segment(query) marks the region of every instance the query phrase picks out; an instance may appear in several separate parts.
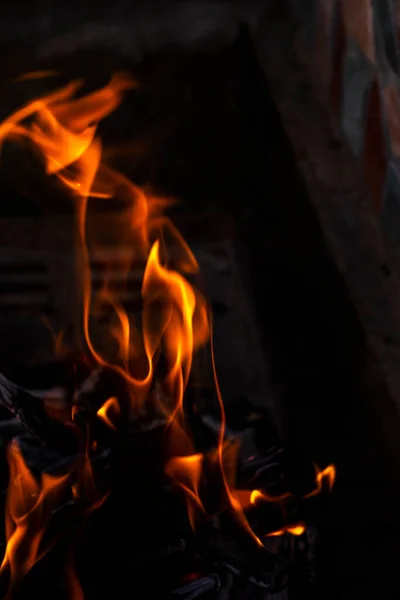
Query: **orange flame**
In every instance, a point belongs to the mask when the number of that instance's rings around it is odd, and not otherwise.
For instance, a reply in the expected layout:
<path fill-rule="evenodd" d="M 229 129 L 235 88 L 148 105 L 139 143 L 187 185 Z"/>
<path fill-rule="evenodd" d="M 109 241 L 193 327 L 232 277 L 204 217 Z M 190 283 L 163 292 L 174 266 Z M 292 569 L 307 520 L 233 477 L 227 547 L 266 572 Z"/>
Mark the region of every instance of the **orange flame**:
<path fill-rule="evenodd" d="M 120 414 L 120 409 L 118 401 L 116 397 L 112 397 L 107 400 L 97 412 L 97 416 L 102 419 L 105 424 L 112 429 L 116 430 L 115 426 L 108 416 L 108 412 L 111 410 L 112 411 L 119 416 Z"/>
<path fill-rule="evenodd" d="M 305 498 L 313 497 L 317 495 L 321 492 L 324 481 L 327 481 L 330 492 L 332 489 L 335 481 L 336 475 L 336 470 L 335 465 L 331 464 L 321 471 L 318 466 L 315 466 L 316 476 L 316 488 L 305 496 Z"/>
<path fill-rule="evenodd" d="M 215 362 L 212 335 L 211 338 L 211 353 L 213 373 L 216 391 L 221 413 L 221 424 L 218 443 L 218 457 L 222 479 L 229 504 L 237 521 L 256 543 L 260 547 L 264 545 L 252 529 L 245 515 L 242 505 L 229 484 L 226 472 L 224 466 L 224 458 L 223 454 L 226 424 L 226 420 L 223 400 L 219 385 Z M 212 317 L 210 315 L 210 321 L 212 321 Z"/>
<path fill-rule="evenodd" d="M 167 365 L 166 374 L 162 383 L 165 392 L 172 400 L 171 407 L 164 403 L 159 406 L 168 424 L 171 462 L 168 468 L 171 475 L 182 477 L 191 465 L 193 472 L 193 482 L 186 485 L 189 501 L 198 508 L 202 505 L 196 492 L 201 470 L 201 461 L 196 457 L 196 464 L 175 456 L 193 454 L 193 448 L 183 420 L 183 396 L 191 369 L 193 351 L 207 340 L 209 331 L 206 304 L 201 295 L 176 271 L 167 266 L 168 258 L 164 241 L 166 235 L 173 240 L 175 248 L 174 263 L 184 272 L 193 273 L 198 270 L 197 263 L 189 248 L 173 225 L 161 212 L 170 202 L 146 193 L 120 173 L 101 162 L 102 146 L 96 134 L 99 121 L 113 111 L 119 104 L 125 91 L 133 86 L 133 82 L 124 75 L 115 75 L 106 87 L 79 98 L 73 98 L 82 83 L 75 81 L 61 89 L 33 101 L 6 119 L 0 126 L 0 144 L 8 137 L 15 139 L 27 139 L 39 149 L 45 160 L 46 171 L 50 175 L 56 175 L 76 200 L 78 247 L 82 285 L 84 339 L 92 355 L 100 365 L 110 366 L 124 376 L 130 385 L 133 408 L 140 408 L 148 398 L 153 383 L 156 363 L 161 353 Z M 130 206 L 129 231 L 127 235 L 133 245 L 131 260 L 127 260 L 127 273 L 132 259 L 141 258 L 146 260 L 142 289 L 143 306 L 141 336 L 133 329 L 132 324 L 118 299 L 107 289 L 106 300 L 114 309 L 118 323 L 119 360 L 111 361 L 95 348 L 89 326 L 91 313 L 92 293 L 89 252 L 86 239 L 86 218 L 88 197 L 114 198 L 120 193 Z M 87 450 L 84 458 L 77 469 L 78 479 L 72 486 L 74 496 L 90 496 L 95 484 Z M 131 369 L 131 359 L 138 356 L 141 346 L 147 366 L 144 373 L 137 377 Z M 110 407 L 119 408 L 115 399 L 110 399 L 97 413 L 109 426 L 114 427 L 109 417 Z"/>
<path fill-rule="evenodd" d="M 286 533 L 288 533 L 294 536 L 300 536 L 304 533 L 306 528 L 304 523 L 298 523 L 297 525 L 285 526 L 283 529 L 267 534 L 266 537 L 274 537 L 283 535 Z"/>
<path fill-rule="evenodd" d="M 183 401 L 191 370 L 193 353 L 209 339 L 212 324 L 205 300 L 181 273 L 197 273 L 198 265 L 189 247 L 163 212 L 170 202 L 146 192 L 102 160 L 102 145 L 97 133 L 99 122 L 117 108 L 127 90 L 136 85 L 125 74 L 116 74 L 104 88 L 79 97 L 75 96 L 83 82 L 74 81 L 60 89 L 34 100 L 10 116 L 0 124 L 0 145 L 7 138 L 29 140 L 43 155 L 47 174 L 58 178 L 74 200 L 76 215 L 79 268 L 82 285 L 82 326 L 84 342 L 97 364 L 112 368 L 125 378 L 130 388 L 133 412 L 141 411 L 158 381 L 163 401 L 157 403 L 157 408 L 166 422 L 166 441 L 167 451 L 166 472 L 185 491 L 192 527 L 196 516 L 205 512 L 199 494 L 203 457 L 196 453 L 184 420 Z M 143 304 L 140 327 L 136 327 L 126 312 L 118 294 L 108 285 L 102 291 L 102 300 L 113 308 L 117 324 L 113 332 L 118 342 L 117 356 L 111 358 L 98 348 L 90 327 L 95 295 L 92 286 L 90 264 L 91 255 L 86 232 L 88 198 L 116 198 L 124 200 L 127 206 L 126 230 L 118 233 L 132 245 L 123 267 L 127 276 L 134 260 L 145 264 L 141 293 Z M 11 481 L 7 502 L 8 526 L 8 545 L 2 567 L 9 565 L 12 576 L 24 574 L 40 556 L 39 548 L 47 521 L 41 507 L 50 503 L 66 483 L 67 479 L 44 475 L 39 487 L 18 453 L 13 452 L 10 459 Z M 259 546 L 264 545 L 251 529 L 244 512 L 242 501 L 233 489 L 224 465 L 225 414 L 216 372 L 211 336 L 211 356 L 216 390 L 221 413 L 221 423 L 217 451 L 219 468 L 227 501 L 237 520 Z M 95 485 L 90 459 L 88 434 L 85 454 L 75 467 L 74 496 L 87 498 L 92 509 L 98 508 L 106 496 L 99 498 L 95 491 Z M 112 410 L 119 414 L 120 408 L 116 398 L 110 398 L 96 413 L 109 427 L 116 429 L 109 415 Z M 333 486 L 334 466 L 317 473 L 317 488 L 310 495 L 319 493 L 325 476 Z M 256 490 L 246 498 L 250 503 L 279 500 Z M 25 490 L 17 503 L 14 481 L 22 474 Z M 156 378 L 157 367 L 162 356 L 165 368 L 161 383 Z M 30 547 L 22 561 L 19 557 L 19 550 L 24 544 Z M 173 251 L 167 253 L 168 239 Z M 38 77 L 46 75 L 40 73 L 31 76 Z M 32 503 L 32 494 L 38 499 Z"/>
<path fill-rule="evenodd" d="M 202 472 L 202 464 L 204 458 L 202 454 L 190 455 L 192 456 L 176 457 L 170 459 L 165 468 L 166 474 L 177 483 L 182 488 L 186 495 L 188 514 L 193 531 L 195 528 L 195 522 L 199 513 L 205 515 L 205 510 L 199 495 L 199 485 Z"/>
<path fill-rule="evenodd" d="M 287 492 L 277 496 L 273 496 L 266 493 L 267 492 L 262 492 L 258 490 L 252 490 L 250 497 L 250 503 L 254 505 L 260 501 L 273 503 L 274 502 L 280 502 L 286 499 L 291 496 L 291 493 Z"/>
<path fill-rule="evenodd" d="M 16 443 L 12 443 L 8 449 L 8 460 L 10 472 L 10 476 L 6 502 L 6 536 L 7 542 L 6 551 L 0 569 L 0 574 L 9 569 L 10 576 L 9 594 L 15 585 L 50 548 L 42 548 L 43 537 L 51 517 L 52 511 L 56 506 L 65 491 L 69 475 L 58 476 L 46 474 L 42 475 L 40 483 L 38 483 L 29 470 Z"/>
<path fill-rule="evenodd" d="M 66 562 L 65 569 L 65 580 L 67 591 L 68 598 L 71 600 L 84 600 L 84 594 L 81 585 L 77 576 L 73 558 L 71 555 Z"/>
<path fill-rule="evenodd" d="M 281 502 L 293 495 L 289 492 L 286 492 L 280 495 L 273 496 L 263 491 L 258 490 L 254 490 L 250 493 L 242 490 L 241 493 L 242 503 L 247 505 L 250 504 L 256 505 L 260 502 Z M 321 471 L 319 467 L 315 466 L 316 475 L 315 479 L 316 483 L 316 488 L 304 496 L 304 498 L 309 498 L 318 495 L 322 490 L 324 480 L 328 482 L 329 490 L 332 491 L 336 476 L 336 467 L 332 464 Z"/>
<path fill-rule="evenodd" d="M 256 505 L 263 502 L 274 503 L 278 503 L 292 497 L 292 493 L 286 492 L 280 495 L 273 496 L 263 491 L 257 490 L 250 491 L 248 490 L 234 490 L 233 494 L 236 500 L 240 505 L 243 511 L 252 505 Z M 324 480 L 328 482 L 329 490 L 332 491 L 336 475 L 336 467 L 332 464 L 321 471 L 318 466 L 315 467 L 316 475 L 315 479 L 316 483 L 316 487 L 303 498 L 309 498 L 318 495 L 322 490 Z M 302 535 L 306 526 L 302 523 L 297 525 L 289 525 L 278 531 L 268 534 L 268 536 L 277 536 L 286 533 L 290 533 L 293 535 Z"/>

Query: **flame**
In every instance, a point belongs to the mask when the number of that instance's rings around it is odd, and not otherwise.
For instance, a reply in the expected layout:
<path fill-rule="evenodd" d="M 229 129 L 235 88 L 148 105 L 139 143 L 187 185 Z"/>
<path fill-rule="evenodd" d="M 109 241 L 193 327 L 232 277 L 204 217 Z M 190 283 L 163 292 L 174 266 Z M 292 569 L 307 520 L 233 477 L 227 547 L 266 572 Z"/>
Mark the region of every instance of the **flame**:
<path fill-rule="evenodd" d="M 177 457 L 172 458 L 166 465 L 165 470 L 166 474 L 180 486 L 186 495 L 189 520 L 193 530 L 195 529 L 195 523 L 199 513 L 205 515 L 205 510 L 199 494 L 199 485 L 201 476 L 204 457 L 201 453 L 196 455 Z"/>
<path fill-rule="evenodd" d="M 108 413 L 111 409 L 115 414 L 120 415 L 120 407 L 118 401 L 116 397 L 112 397 L 107 400 L 97 412 L 97 416 L 102 419 L 105 424 L 112 429 L 116 430 L 115 426 L 108 415 Z"/>
<path fill-rule="evenodd" d="M 73 558 L 72 556 L 69 556 L 65 566 L 65 582 L 67 590 L 67 595 L 70 600 L 84 600 L 84 594 L 81 585 L 77 576 Z"/>
<path fill-rule="evenodd" d="M 254 490 L 251 492 L 247 492 L 241 489 L 240 494 L 242 505 L 248 505 L 250 504 L 255 505 L 261 502 L 281 502 L 292 496 L 292 493 L 286 492 L 280 495 L 274 496 L 259 490 Z M 336 476 L 336 467 L 332 464 L 322 470 L 317 466 L 315 466 L 316 477 L 315 475 L 316 486 L 313 490 L 305 495 L 304 498 L 309 498 L 318 495 L 322 490 L 323 482 L 327 481 L 329 487 L 329 491 L 332 491 Z"/>
<path fill-rule="evenodd" d="M 160 244 L 158 239 L 151 248 L 143 280 L 142 293 L 144 301 L 143 317 L 144 345 L 149 367 L 147 378 L 152 377 L 153 361 L 156 352 L 162 344 L 168 367 L 168 371 L 165 381 L 170 393 L 173 393 L 176 400 L 175 407 L 175 412 L 170 415 L 171 423 L 177 411 L 182 411 L 183 393 L 188 381 L 191 368 L 193 351 L 208 338 L 208 321 L 205 303 L 200 294 L 196 294 L 194 290 L 179 273 L 168 269 L 162 266 L 160 260 Z M 164 307 L 161 319 L 156 319 L 156 313 L 160 314 L 160 304 Z"/>
<path fill-rule="evenodd" d="M 42 546 L 43 537 L 51 517 L 52 511 L 57 505 L 66 489 L 69 474 L 61 476 L 43 474 L 39 483 L 30 472 L 16 443 L 13 442 L 9 447 L 7 453 L 10 475 L 6 501 L 6 534 L 7 544 L 5 554 L 0 569 L 1 575 L 8 568 L 10 575 L 10 594 L 15 585 L 50 548 Z"/>
<path fill-rule="evenodd" d="M 36 145 L 44 157 L 47 174 L 55 174 L 77 199 L 75 206 L 77 212 L 78 248 L 81 260 L 84 336 L 88 347 L 98 364 L 112 366 L 128 379 L 136 404 L 143 403 L 148 395 L 154 372 L 154 357 L 162 350 L 170 366 L 165 384 L 174 390 L 176 410 L 181 403 L 182 394 L 189 375 L 193 350 L 208 338 L 208 325 L 205 302 L 178 272 L 169 269 L 161 264 L 160 253 L 161 241 L 167 233 L 179 248 L 179 266 L 184 271 L 194 273 L 199 267 L 189 248 L 171 222 L 161 213 L 170 201 L 146 193 L 123 175 L 102 162 L 102 148 L 100 140 L 96 134 L 99 121 L 108 115 L 118 106 L 127 90 L 135 86 L 132 79 L 123 74 L 116 74 L 105 87 L 78 98 L 73 97 L 82 85 L 81 81 L 74 81 L 62 88 L 30 103 L 0 123 L 0 143 L 9 136 L 15 139 L 26 138 Z M 118 335 L 121 364 L 107 359 L 94 347 L 89 327 L 92 293 L 88 250 L 86 240 L 86 219 L 87 201 L 89 197 L 114 197 L 120 193 L 130 204 L 130 220 L 127 224 L 133 246 L 132 257 L 142 255 L 147 261 L 143 282 L 142 294 L 145 306 L 143 312 L 143 343 L 147 364 L 147 372 L 141 377 L 135 377 L 129 368 L 131 356 L 138 352 L 131 344 L 132 333 L 129 318 L 117 299 L 108 298 L 118 318 Z M 154 327 L 154 302 L 165 304 L 158 327 Z M 158 231 L 157 239 L 150 244 L 150 236 Z"/>
<path fill-rule="evenodd" d="M 315 489 L 306 495 L 305 498 L 312 497 L 318 495 L 321 491 L 323 486 L 323 482 L 327 480 L 330 492 L 332 489 L 335 481 L 336 475 L 336 470 L 335 465 L 331 464 L 321 471 L 319 467 L 315 465 L 316 477 L 316 485 Z"/>
<path fill-rule="evenodd" d="M 252 529 L 245 515 L 242 505 L 229 484 L 226 472 L 224 466 L 224 445 L 226 424 L 226 420 L 223 400 L 218 380 L 214 355 L 213 339 L 211 335 L 211 355 L 214 380 L 217 396 L 220 408 L 221 420 L 221 425 L 219 433 L 218 446 L 218 457 L 222 479 L 227 499 L 237 521 L 255 542 L 258 546 L 262 547 L 263 543 L 262 542 Z M 210 321 L 212 324 L 212 318 L 210 314 Z"/>
<path fill-rule="evenodd" d="M 208 339 L 209 326 L 205 300 L 178 271 L 170 268 L 164 239 L 171 239 L 175 248 L 174 263 L 184 273 L 195 273 L 199 268 L 191 251 L 171 222 L 162 213 L 171 201 L 153 195 L 141 189 L 123 175 L 102 162 L 102 144 L 97 134 L 98 122 L 112 112 L 121 102 L 124 92 L 135 85 L 126 75 L 117 74 L 104 88 L 78 98 L 74 97 L 83 83 L 74 81 L 58 90 L 31 102 L 0 123 L 0 144 L 7 138 L 28 140 L 36 146 L 43 156 L 47 174 L 58 177 L 73 198 L 77 219 L 77 239 L 82 287 L 84 340 L 97 364 L 111 367 L 125 377 L 130 387 L 133 409 L 140 409 L 145 401 L 149 399 L 158 359 L 162 355 L 167 368 L 162 383 L 164 396 L 172 397 L 172 402 L 159 405 L 168 426 L 169 455 L 172 459 L 167 470 L 171 475 L 187 481 L 184 485 L 190 504 L 201 510 L 198 488 L 202 462 L 199 458 L 187 459 L 194 449 L 183 419 L 183 395 L 189 379 L 193 352 Z M 113 308 L 118 321 L 114 332 L 120 346 L 117 359 L 111 361 L 94 346 L 89 325 L 92 306 L 92 292 L 89 251 L 86 238 L 86 215 L 88 198 L 113 198 L 120 194 L 130 207 L 125 236 L 132 242 L 132 254 L 126 265 L 127 274 L 134 259 L 146 259 L 142 289 L 143 306 L 141 336 L 133 327 L 122 305 L 109 287 L 103 290 L 103 297 Z M 76 467 L 77 479 L 72 486 L 73 497 L 93 497 L 94 481 L 87 447 L 84 456 Z M 109 399 L 97 414 L 111 427 L 115 427 L 110 418 L 111 408 L 119 412 L 117 399 Z M 142 347 L 146 367 L 138 377 L 131 368 L 132 358 L 137 358 Z M 96 508 L 103 499 L 91 503 Z"/>
<path fill-rule="evenodd" d="M 280 502 L 290 497 L 293 494 L 286 492 L 280 495 L 274 496 L 268 494 L 259 490 L 253 490 L 250 495 L 249 502 L 254 505 L 260 501 L 273 503 L 274 502 Z"/>
<path fill-rule="evenodd" d="M 283 535 L 286 533 L 288 533 L 294 536 L 301 536 L 305 531 L 306 527 L 304 523 L 297 523 L 299 524 L 288 526 L 286 526 L 280 530 L 267 534 L 266 537 L 274 537 Z"/>
<path fill-rule="evenodd" d="M 71 486 L 73 497 L 80 500 L 87 515 L 88 514 L 100 508 L 108 497 L 110 493 L 109 491 L 101 493 L 97 488 L 90 455 L 90 448 L 94 445 L 90 438 L 90 433 L 87 427 L 84 451 L 79 455 L 74 464 L 72 470 L 72 474 L 74 478 L 74 482 Z"/>

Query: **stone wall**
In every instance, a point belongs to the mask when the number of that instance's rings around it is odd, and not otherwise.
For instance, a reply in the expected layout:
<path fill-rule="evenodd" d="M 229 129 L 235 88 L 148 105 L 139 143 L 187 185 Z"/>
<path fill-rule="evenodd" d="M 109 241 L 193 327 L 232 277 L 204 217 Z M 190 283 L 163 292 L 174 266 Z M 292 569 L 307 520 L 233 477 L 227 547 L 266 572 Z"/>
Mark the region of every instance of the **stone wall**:
<path fill-rule="evenodd" d="M 353 150 L 359 158 L 376 212 L 380 217 L 392 241 L 400 250 L 400 0 L 291 0 L 303 29 L 303 34 L 319 76 L 322 89 L 334 114 L 340 121 L 344 132 Z"/>

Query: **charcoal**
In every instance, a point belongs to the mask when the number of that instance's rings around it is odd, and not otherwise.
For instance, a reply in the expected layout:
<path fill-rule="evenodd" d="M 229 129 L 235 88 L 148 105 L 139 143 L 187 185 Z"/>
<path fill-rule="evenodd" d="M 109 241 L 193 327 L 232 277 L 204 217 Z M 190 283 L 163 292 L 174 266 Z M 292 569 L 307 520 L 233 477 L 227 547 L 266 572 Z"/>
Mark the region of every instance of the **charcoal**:
<path fill-rule="evenodd" d="M 266 547 L 260 547 L 256 544 L 238 528 L 227 533 L 223 527 L 218 531 L 212 531 L 205 546 L 200 551 L 202 555 L 207 556 L 212 565 L 225 569 L 248 580 L 250 579 L 257 581 L 258 585 L 267 589 L 280 589 L 285 586 L 286 582 L 288 564 L 282 557 L 273 555 Z"/>
<path fill-rule="evenodd" d="M 21 423 L 29 434 L 43 444 L 53 449 L 67 449 L 71 453 L 76 452 L 76 439 L 71 428 L 69 428 L 58 422 L 51 419 L 47 414 L 44 407 L 42 399 L 31 394 L 26 391 L 0 374 L 0 404 L 9 411 L 17 421 Z"/>
<path fill-rule="evenodd" d="M 207 456 L 213 456 L 222 424 L 218 407 L 207 412 L 194 410 L 191 397 L 185 398 L 185 407 L 189 410 L 188 423 L 198 450 L 204 452 L 204 504 L 213 518 L 199 522 L 194 534 L 189 521 L 185 498 L 181 490 L 165 478 L 165 423 L 157 421 L 157 414 L 150 411 L 135 419 L 123 418 L 117 433 L 95 416 L 98 409 L 110 396 L 117 396 L 122 407 L 130 405 L 125 380 L 110 369 L 102 368 L 83 375 L 76 390 L 63 379 L 64 400 L 76 406 L 73 424 L 51 419 L 42 406 L 48 390 L 32 392 L 0 376 L 0 400 L 10 417 L 0 425 L 0 436 L 6 443 L 12 439 L 17 443 L 30 470 L 39 479 L 42 472 L 65 473 L 88 452 L 96 484 L 103 495 L 112 492 L 97 511 L 86 516 L 87 507 L 81 499 L 68 494 L 53 512 L 54 527 L 67 525 L 73 531 L 78 523 L 85 524 L 76 557 L 79 575 L 88 598 L 103 599 L 114 593 L 116 572 L 122 591 L 130 573 L 134 571 L 137 584 L 147 590 L 147 595 L 156 598 L 179 598 L 277 600 L 295 597 L 299 590 L 311 590 L 315 580 L 315 535 L 309 526 L 301 536 L 284 535 L 264 537 L 290 523 L 311 520 L 318 497 L 304 498 L 304 490 L 311 491 L 315 483 L 313 466 L 301 464 L 286 452 L 267 412 L 252 407 L 242 398 L 227 401 L 225 438 L 242 445 L 236 472 L 236 487 L 245 490 L 258 489 L 272 496 L 284 495 L 280 502 L 260 502 L 245 509 L 252 530 L 265 544 L 260 548 L 238 524 L 226 499 L 218 468 Z M 46 570 L 46 561 L 39 561 L 31 580 L 40 581 Z M 101 582 L 95 582 L 99 571 L 105 574 Z M 103 549 L 114 548 L 112 559 Z M 54 587 L 63 576 L 54 574 Z M 131 540 L 127 553 L 125 540 Z M 60 383 L 52 379 L 53 389 Z M 87 445 L 96 439 L 95 448 Z M 85 559 L 91 555 L 90 565 Z"/>
<path fill-rule="evenodd" d="M 184 598 L 184 600 L 193 600 L 200 597 L 203 598 L 211 593 L 215 594 L 220 589 L 221 585 L 218 575 L 213 573 L 182 586 L 171 593 L 171 598 Z"/>

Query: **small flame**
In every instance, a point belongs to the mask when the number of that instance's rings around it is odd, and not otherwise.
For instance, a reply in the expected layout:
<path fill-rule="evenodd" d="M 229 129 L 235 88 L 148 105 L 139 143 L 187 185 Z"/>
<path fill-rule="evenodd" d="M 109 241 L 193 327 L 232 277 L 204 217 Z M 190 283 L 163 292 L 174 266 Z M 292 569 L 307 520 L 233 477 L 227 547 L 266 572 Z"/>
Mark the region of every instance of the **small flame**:
<path fill-rule="evenodd" d="M 199 513 L 205 515 L 204 507 L 199 494 L 199 485 L 201 476 L 204 457 L 202 454 L 190 455 L 192 456 L 176 457 L 170 459 L 165 468 L 166 474 L 180 486 L 185 493 L 187 502 L 189 520 L 193 530 L 195 529 L 195 523 Z"/>
<path fill-rule="evenodd" d="M 323 482 L 327 481 L 330 490 L 331 492 L 336 478 L 336 470 L 335 465 L 331 464 L 321 471 L 319 467 L 315 465 L 316 479 L 316 485 L 315 489 L 306 495 L 305 498 L 312 497 L 318 495 L 321 491 L 323 486 Z"/>
<path fill-rule="evenodd" d="M 305 524 L 303 523 L 298 523 L 297 525 L 285 526 L 283 529 L 267 534 L 266 537 L 275 537 L 283 535 L 287 533 L 288 533 L 294 536 L 300 536 L 305 532 L 306 528 Z"/>
<path fill-rule="evenodd" d="M 332 491 L 336 476 L 336 467 L 332 464 L 322 470 L 317 466 L 315 466 L 316 477 L 315 475 L 316 486 L 313 490 L 305 495 L 304 498 L 309 498 L 318 495 L 322 490 L 323 482 L 327 481 L 329 487 L 329 491 Z M 249 497 L 242 491 L 241 499 L 243 503 L 248 503 L 255 505 L 261 502 L 278 503 L 283 501 L 292 496 L 291 492 L 286 492 L 280 495 L 273 496 L 263 491 L 257 490 L 253 490 Z"/>
<path fill-rule="evenodd" d="M 97 412 L 97 416 L 110 428 L 116 430 L 115 426 L 108 415 L 109 411 L 110 411 L 119 416 L 120 414 L 120 407 L 118 401 L 116 397 L 112 397 L 107 400 Z"/>
<path fill-rule="evenodd" d="M 290 497 L 292 494 L 288 492 L 275 496 L 270 495 L 264 492 L 257 490 L 252 490 L 250 497 L 250 504 L 256 505 L 259 501 L 272 503 L 276 502 L 280 502 Z"/>
<path fill-rule="evenodd" d="M 31 80 L 40 79 L 51 77 L 59 75 L 59 72 L 58 72 L 54 70 L 37 70 L 39 71 L 30 72 L 25 74 L 18 77 L 13 81 L 18 82 Z"/>
<path fill-rule="evenodd" d="M 9 447 L 7 453 L 10 475 L 6 501 L 6 534 L 7 544 L 5 554 L 0 569 L 0 574 L 9 569 L 10 576 L 10 594 L 15 585 L 50 548 L 42 548 L 43 537 L 53 510 L 66 490 L 69 474 L 61 476 L 43 474 L 39 483 L 30 472 L 16 443 L 14 441 Z"/>
<path fill-rule="evenodd" d="M 224 447 L 226 424 L 226 419 L 223 400 L 219 385 L 216 368 L 214 355 L 213 340 L 211 335 L 211 354 L 213 374 L 217 396 L 219 404 L 221 417 L 221 425 L 219 433 L 218 448 L 218 457 L 220 469 L 225 491 L 229 504 L 237 521 L 255 542 L 258 546 L 262 547 L 263 543 L 258 537 L 252 529 L 247 519 L 242 506 L 234 491 L 229 484 L 224 464 Z M 212 318 L 210 314 L 210 322 L 212 322 Z"/>

